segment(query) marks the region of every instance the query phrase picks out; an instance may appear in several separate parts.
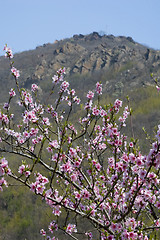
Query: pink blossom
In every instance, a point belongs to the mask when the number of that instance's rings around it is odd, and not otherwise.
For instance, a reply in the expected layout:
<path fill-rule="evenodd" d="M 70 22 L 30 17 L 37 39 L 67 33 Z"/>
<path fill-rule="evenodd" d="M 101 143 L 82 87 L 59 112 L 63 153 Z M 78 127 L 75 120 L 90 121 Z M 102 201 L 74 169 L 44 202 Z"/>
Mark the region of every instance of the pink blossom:
<path fill-rule="evenodd" d="M 41 228 L 40 233 L 42 236 L 46 236 L 46 232 L 43 228 L 42 230 Z"/>
<path fill-rule="evenodd" d="M 8 166 L 8 162 L 5 158 L 1 158 L 3 159 L 0 159 L 0 176 L 2 176 L 6 174 L 4 173 L 8 174 L 12 173 L 11 172 L 10 168 Z"/>
<path fill-rule="evenodd" d="M 32 142 L 34 145 L 38 143 L 37 139 L 35 138 L 31 140 L 33 141 Z"/>
<path fill-rule="evenodd" d="M 77 232 L 76 225 L 74 224 L 70 224 L 70 222 L 67 226 L 66 231 L 67 233 L 72 234 L 73 232 Z"/>
<path fill-rule="evenodd" d="M 56 84 L 60 82 L 61 81 L 63 81 L 63 76 L 66 72 L 65 73 L 65 68 L 61 68 L 57 71 L 57 75 L 54 75 L 54 77 L 52 77 L 53 83 L 57 83 Z"/>
<path fill-rule="evenodd" d="M 129 160 L 132 162 L 130 163 L 135 163 L 136 158 L 134 154 L 132 153 L 129 154 Z"/>
<path fill-rule="evenodd" d="M 97 171 L 100 171 L 101 167 L 100 163 L 96 163 L 95 168 L 96 166 Z"/>
<path fill-rule="evenodd" d="M 65 172 L 71 173 L 73 171 L 73 167 L 70 161 L 68 160 L 66 163 L 61 166 L 61 170 Z"/>
<path fill-rule="evenodd" d="M 29 171 L 30 167 L 31 166 L 27 165 L 21 164 L 23 165 L 19 166 L 18 172 L 22 175 L 23 173 L 26 177 L 30 176 L 31 172 Z"/>
<path fill-rule="evenodd" d="M 30 176 L 31 172 L 28 170 L 26 171 L 25 171 L 24 175 L 25 173 L 25 177 L 26 177 Z"/>
<path fill-rule="evenodd" d="M 57 140 L 53 140 L 52 142 L 49 142 L 49 147 L 57 149 L 59 148 L 59 144 L 58 144 Z"/>
<path fill-rule="evenodd" d="M 94 93 L 91 91 L 89 91 L 87 95 L 87 98 L 91 100 L 94 98 Z"/>
<path fill-rule="evenodd" d="M 1 165 L 0 165 L 3 169 L 4 168 L 8 167 L 8 161 L 4 158 L 3 157 L 0 161 L 0 162 Z"/>
<path fill-rule="evenodd" d="M 31 185 L 30 183 L 30 190 L 33 192 L 35 192 L 37 184 L 36 183 L 32 183 Z"/>
<path fill-rule="evenodd" d="M 61 87 L 61 91 L 62 91 L 66 92 L 69 86 L 69 83 L 67 81 L 63 81 L 65 82 L 62 82 Z"/>
<path fill-rule="evenodd" d="M 1 178 L 0 181 L 0 191 L 4 191 L 3 190 L 2 186 L 8 187 L 7 182 L 4 178 Z"/>
<path fill-rule="evenodd" d="M 11 71 L 13 75 L 14 75 L 17 80 L 20 76 L 19 70 L 18 70 L 14 67 L 12 67 Z"/>
<path fill-rule="evenodd" d="M 77 161 L 74 163 L 74 167 L 79 168 L 81 163 L 81 161 Z"/>
<path fill-rule="evenodd" d="M 114 236 L 113 235 L 109 235 L 107 238 L 107 240 L 115 240 Z"/>
<path fill-rule="evenodd" d="M 34 91 L 38 90 L 38 86 L 36 84 L 32 84 L 31 89 L 32 92 L 36 92 Z"/>
<path fill-rule="evenodd" d="M 51 152 L 52 154 L 53 150 L 50 146 L 46 148 L 48 151 L 49 152 Z"/>
<path fill-rule="evenodd" d="M 90 232 L 86 232 L 85 235 L 88 236 L 89 240 L 92 240 L 93 236 L 94 235 Z"/>
<path fill-rule="evenodd" d="M 58 83 L 59 81 L 59 79 L 57 75 L 54 75 L 54 77 L 52 77 L 53 83 Z"/>
<path fill-rule="evenodd" d="M 13 54 L 12 51 L 8 46 L 7 48 L 7 44 L 5 45 L 3 50 L 6 51 L 5 56 L 7 58 L 12 59 L 13 58 Z"/>
<path fill-rule="evenodd" d="M 76 199 L 80 200 L 81 196 L 81 194 L 79 192 L 75 191 L 74 194 Z"/>
<path fill-rule="evenodd" d="M 157 201 L 155 205 L 159 210 L 160 208 L 160 201 Z"/>
<path fill-rule="evenodd" d="M 50 126 L 49 118 L 47 117 L 43 117 L 43 124 L 49 126 Z"/>
<path fill-rule="evenodd" d="M 60 216 L 61 212 L 60 210 L 61 206 L 57 206 L 59 205 L 53 207 L 53 214 L 56 216 Z"/>
<path fill-rule="evenodd" d="M 34 110 L 30 111 L 25 111 L 24 117 L 23 118 L 23 122 L 26 123 L 33 121 L 31 122 L 37 122 L 39 118 L 37 117 Z"/>
<path fill-rule="evenodd" d="M 159 93 L 160 90 L 160 87 L 158 86 L 156 86 L 156 87 Z"/>
<path fill-rule="evenodd" d="M 20 174 L 24 174 L 23 173 L 25 169 L 25 165 L 23 164 L 20 166 L 19 167 L 18 171 Z"/>
<path fill-rule="evenodd" d="M 73 99 L 74 101 L 77 105 L 80 104 L 80 100 L 81 102 L 80 97 L 79 99 L 76 95 Z"/>
<path fill-rule="evenodd" d="M 69 155 L 72 157 L 77 157 L 77 153 L 76 149 L 72 148 L 70 148 L 69 151 Z"/>
<path fill-rule="evenodd" d="M 142 164 L 142 162 L 140 158 L 137 158 L 136 162 L 138 166 L 141 166 Z"/>
<path fill-rule="evenodd" d="M 38 128 L 31 128 L 30 131 L 29 135 L 32 136 L 36 136 L 38 134 L 39 130 Z"/>
<path fill-rule="evenodd" d="M 55 232 L 53 231 L 56 230 L 57 231 L 58 230 L 58 226 L 55 221 L 52 221 L 49 226 L 49 228 L 48 228 L 51 233 Z"/>
<path fill-rule="evenodd" d="M 5 114 L 1 114 L 0 112 L 0 120 L 1 120 L 7 124 L 9 123 L 9 120 L 7 115 Z"/>
<path fill-rule="evenodd" d="M 113 223 L 112 222 L 110 227 L 113 232 L 115 232 L 117 229 L 117 224 Z"/>
<path fill-rule="evenodd" d="M 129 147 L 133 148 L 133 142 L 130 142 L 129 145 Z"/>
<path fill-rule="evenodd" d="M 96 105 L 92 110 L 92 114 L 96 116 L 98 116 L 100 112 L 98 108 L 97 107 Z"/>
<path fill-rule="evenodd" d="M 156 226 L 160 226 L 160 219 L 156 219 L 158 220 L 155 220 L 155 224 Z"/>
<path fill-rule="evenodd" d="M 98 81 L 96 84 L 96 90 L 97 94 L 101 95 L 102 93 L 102 83 L 101 85 Z"/>
<path fill-rule="evenodd" d="M 139 175 L 140 173 L 140 178 L 143 179 L 144 179 L 144 178 L 146 175 L 146 170 L 140 170 Z"/>
<path fill-rule="evenodd" d="M 81 191 L 82 198 L 85 199 L 89 199 L 91 196 L 91 194 L 85 189 Z"/>
<path fill-rule="evenodd" d="M 114 109 L 116 113 L 118 113 L 120 108 L 121 106 L 122 108 L 122 101 L 118 99 L 116 99 L 114 103 Z"/>
<path fill-rule="evenodd" d="M 100 116 L 102 117 L 107 116 L 107 112 L 105 110 L 101 109 L 100 112 Z"/>
<path fill-rule="evenodd" d="M 44 185 L 38 184 L 37 183 L 36 189 L 36 193 L 39 194 L 43 194 L 43 193 L 45 189 Z"/>
<path fill-rule="evenodd" d="M 75 91 L 76 90 L 72 89 L 71 88 L 70 93 L 73 97 L 75 95 Z"/>
<path fill-rule="evenodd" d="M 77 181 L 77 176 L 78 178 L 77 173 L 76 175 L 75 173 L 71 175 L 71 179 L 73 182 Z"/>
<path fill-rule="evenodd" d="M 16 94 L 13 88 L 12 87 L 9 93 L 10 96 L 12 97 L 16 95 Z"/>
<path fill-rule="evenodd" d="M 85 104 L 84 110 L 85 109 L 91 109 L 93 102 L 94 101 L 90 100 L 86 103 Z"/>

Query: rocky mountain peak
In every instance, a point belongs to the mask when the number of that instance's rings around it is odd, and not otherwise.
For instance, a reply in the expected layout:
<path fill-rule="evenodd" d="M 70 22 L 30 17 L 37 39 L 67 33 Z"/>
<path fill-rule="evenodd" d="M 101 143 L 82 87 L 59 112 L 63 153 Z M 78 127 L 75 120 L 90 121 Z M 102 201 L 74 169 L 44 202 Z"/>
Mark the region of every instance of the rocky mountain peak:
<path fill-rule="evenodd" d="M 140 83 L 147 84 L 151 72 L 158 73 L 160 66 L 160 51 L 156 51 L 147 47 L 137 43 L 130 37 L 126 37 L 122 36 L 116 37 L 112 35 L 101 35 L 95 31 L 93 33 L 86 35 L 79 34 L 67 39 L 57 40 L 53 43 L 45 44 L 36 48 L 35 50 L 23 52 L 15 55 L 15 64 L 22 72 L 23 85 L 26 87 L 35 82 L 42 82 L 43 80 L 50 79 L 61 66 L 66 67 L 68 78 L 75 75 L 83 76 L 87 74 L 94 75 L 98 72 L 105 75 L 111 84 L 111 85 L 118 81 L 122 87 L 129 82 L 132 86 Z M 10 79 L 5 71 L 7 68 L 5 59 L 1 57 L 0 74 L 0 81 L 3 87 L 4 79 Z"/>

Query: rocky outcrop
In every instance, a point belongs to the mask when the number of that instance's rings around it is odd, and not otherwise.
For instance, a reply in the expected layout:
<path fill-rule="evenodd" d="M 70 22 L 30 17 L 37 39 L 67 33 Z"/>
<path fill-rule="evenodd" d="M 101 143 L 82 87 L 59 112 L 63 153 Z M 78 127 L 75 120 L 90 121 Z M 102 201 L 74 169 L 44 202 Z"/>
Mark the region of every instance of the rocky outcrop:
<path fill-rule="evenodd" d="M 141 77 L 143 82 L 147 82 L 149 78 L 146 78 L 146 73 L 149 77 L 151 71 L 158 72 L 160 67 L 160 51 L 156 51 L 137 43 L 130 37 L 122 37 L 124 36 L 115 37 L 112 35 L 101 35 L 94 31 L 92 34 L 84 35 L 81 34 L 75 35 L 71 38 L 58 41 L 57 39 L 53 44 L 45 44 L 42 46 L 36 48 L 35 50 L 22 53 L 15 55 L 15 65 L 22 70 L 22 78 L 25 85 L 26 86 L 32 82 L 38 82 L 47 78 L 51 78 L 60 67 L 66 67 L 68 77 L 77 74 L 82 75 L 89 74 L 93 75 L 97 72 L 103 73 L 110 75 L 111 70 L 113 71 L 112 76 L 110 80 L 111 82 L 118 81 L 124 83 L 119 85 L 125 86 L 125 82 L 131 81 L 133 85 L 137 80 L 140 81 L 139 77 L 136 75 L 143 71 Z M 0 82 L 3 77 L 1 75 L 4 71 L 4 61 L 1 57 L 0 74 Z M 145 77 L 142 77 L 143 73 Z"/>
<path fill-rule="evenodd" d="M 106 36 L 108 35 L 100 36 L 97 32 L 93 32 L 93 33 L 85 36 L 81 34 L 79 35 L 74 35 L 73 38 L 61 41 L 56 41 L 53 45 L 57 45 L 53 53 L 52 59 L 48 59 L 47 64 L 40 63 L 40 65 L 36 67 L 36 71 L 34 72 L 34 76 L 37 76 L 38 79 L 41 79 L 43 74 L 44 74 L 48 71 L 51 73 L 56 71 L 58 67 L 64 66 L 69 69 L 69 74 L 80 74 L 93 73 L 96 71 L 105 70 L 105 71 L 113 67 L 117 70 L 127 66 L 131 62 L 137 65 L 137 68 L 142 69 L 151 64 L 153 68 L 159 66 L 160 60 L 160 54 L 155 51 L 148 48 L 135 42 L 131 37 L 125 37 L 121 36 L 119 37 L 115 37 L 112 35 Z"/>

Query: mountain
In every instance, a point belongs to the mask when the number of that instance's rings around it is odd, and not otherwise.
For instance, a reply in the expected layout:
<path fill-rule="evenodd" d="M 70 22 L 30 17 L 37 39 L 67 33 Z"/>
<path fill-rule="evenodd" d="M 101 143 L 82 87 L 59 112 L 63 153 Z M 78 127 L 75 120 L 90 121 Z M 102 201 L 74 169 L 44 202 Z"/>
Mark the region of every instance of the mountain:
<path fill-rule="evenodd" d="M 101 35 L 96 32 L 86 35 L 79 34 L 67 39 L 62 40 L 40 46 L 33 50 L 15 54 L 14 61 L 14 66 L 20 70 L 21 76 L 19 80 L 21 87 L 25 87 L 29 89 L 32 83 L 37 83 L 44 91 L 46 96 L 48 90 L 51 86 L 52 78 L 57 70 L 62 66 L 66 67 L 66 78 L 70 83 L 70 85 L 76 89 L 77 95 L 83 99 L 89 89 L 94 89 L 96 81 L 102 81 L 104 94 L 101 102 L 106 104 L 116 98 L 120 98 L 125 99 L 125 95 L 129 95 L 131 100 L 130 105 L 133 109 L 133 113 L 132 126 L 136 137 L 140 139 L 140 144 L 147 154 L 148 145 L 144 144 L 145 135 L 142 130 L 143 125 L 150 134 L 153 129 L 160 121 L 160 106 L 159 95 L 155 87 L 154 82 L 150 75 L 152 73 L 156 75 L 160 75 L 160 52 L 142 45 L 136 42 L 130 37 L 107 35 Z M 42 226 L 46 229 L 51 217 L 50 212 L 46 206 L 40 204 L 39 200 L 35 197 L 21 188 L 17 190 L 17 186 L 12 186 L 9 191 L 5 191 L 0 196 L 0 214 L 1 218 L 0 225 L 0 236 L 4 239 L 17 239 L 21 240 L 26 238 L 35 240 L 39 238 L 39 230 Z M 12 75 L 9 69 L 9 61 L 3 57 L 0 57 L 0 103 L 1 105 L 8 100 L 8 92 L 11 87 L 15 87 L 15 83 Z M 10 163 L 15 167 L 18 161 L 17 156 L 12 156 Z M 130 121 L 128 121 L 129 128 L 127 134 L 131 133 Z M 124 105 L 129 104 L 125 101 Z"/>
<path fill-rule="evenodd" d="M 153 50 L 135 42 L 131 37 L 122 37 L 124 36 L 115 37 L 112 35 L 105 35 L 101 36 L 96 31 L 88 35 L 75 35 L 71 38 L 53 42 L 53 44 L 49 43 L 38 47 L 34 50 L 24 52 L 16 54 L 14 59 L 15 65 L 21 72 L 21 82 L 22 86 L 29 88 L 32 83 L 39 83 L 43 85 L 47 84 L 58 69 L 63 66 L 67 68 L 67 78 L 83 78 L 87 77 L 92 78 L 96 75 L 101 78 L 101 79 L 107 92 L 121 92 L 125 89 L 151 84 L 150 73 L 158 74 L 160 67 L 160 51 Z M 9 71 L 7 61 L 4 57 L 0 57 L 0 80 L 1 88 L 5 93 L 6 85 L 13 86 L 13 80 Z M 1 95 L 0 100 L 1 102 L 2 100 Z"/>
<path fill-rule="evenodd" d="M 66 78 L 70 83 L 71 87 L 76 89 L 78 95 L 82 100 L 86 95 L 87 91 L 93 89 L 97 81 L 101 81 L 103 85 L 103 103 L 106 103 L 106 99 L 111 99 L 120 98 L 124 99 L 128 94 L 131 98 L 131 106 L 133 107 L 135 120 L 135 130 L 139 134 L 142 130 L 143 125 L 150 133 L 159 122 L 160 117 L 159 110 L 160 105 L 159 96 L 156 91 L 153 79 L 150 76 L 152 72 L 156 76 L 160 75 L 160 52 L 135 42 L 131 37 L 126 37 L 122 36 L 116 37 L 112 35 L 101 35 L 94 31 L 93 33 L 86 35 L 79 34 L 67 39 L 57 40 L 53 43 L 44 44 L 43 46 L 39 46 L 34 50 L 27 51 L 20 53 L 14 55 L 14 66 L 21 71 L 20 86 L 30 89 L 31 83 L 37 83 L 44 91 L 46 96 L 48 94 L 48 90 L 51 88 L 52 78 L 57 70 L 61 67 L 66 67 Z M 8 98 L 8 92 L 11 87 L 15 87 L 15 83 L 9 69 L 9 61 L 3 57 L 0 57 L 0 83 L 1 87 L 0 102 L 1 106 Z M 138 118 L 140 119 L 138 123 Z"/>
<path fill-rule="evenodd" d="M 160 106 L 159 99 L 155 88 L 153 79 L 150 76 L 152 72 L 156 76 L 160 75 L 160 52 L 135 42 L 131 37 L 126 37 L 122 36 L 116 37 L 112 35 L 101 35 L 95 31 L 93 33 L 86 35 L 79 34 L 67 39 L 57 40 L 53 43 L 44 44 L 43 46 L 39 46 L 34 50 L 27 51 L 20 53 L 14 55 L 14 66 L 21 71 L 20 86 L 30 89 L 31 83 L 37 83 L 44 91 L 46 95 L 51 86 L 52 78 L 57 70 L 61 67 L 66 67 L 66 78 L 70 83 L 71 86 L 76 89 L 77 95 L 83 99 L 86 95 L 87 91 L 94 89 L 95 84 L 97 81 L 101 81 L 103 85 L 104 99 L 109 97 L 113 99 L 118 98 L 124 99 L 128 94 L 131 98 L 131 102 L 135 115 L 143 119 L 139 124 L 135 123 L 137 131 L 137 125 L 141 129 L 144 125 L 150 132 L 158 122 L 160 116 L 158 110 Z M 0 81 L 1 89 L 0 100 L 1 106 L 8 98 L 8 92 L 11 87 L 15 87 L 14 81 L 9 69 L 9 61 L 3 57 L 0 57 Z"/>

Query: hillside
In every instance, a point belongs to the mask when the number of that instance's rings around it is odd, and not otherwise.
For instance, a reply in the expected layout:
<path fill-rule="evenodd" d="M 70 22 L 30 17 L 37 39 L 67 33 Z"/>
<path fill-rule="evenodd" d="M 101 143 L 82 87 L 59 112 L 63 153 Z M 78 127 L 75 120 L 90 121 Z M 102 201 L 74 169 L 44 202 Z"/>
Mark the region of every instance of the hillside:
<path fill-rule="evenodd" d="M 35 50 L 15 54 L 14 62 L 16 67 L 20 69 L 22 85 L 26 87 L 30 87 L 30 84 L 34 82 L 39 83 L 43 85 L 49 81 L 54 74 L 56 70 L 63 66 L 67 68 L 67 78 L 83 78 L 87 76 L 91 79 L 98 73 L 101 77 L 104 85 L 107 92 L 123 92 L 124 88 L 140 87 L 151 83 L 150 76 L 150 72 L 159 73 L 160 65 L 160 51 L 155 51 L 137 43 L 130 37 L 115 37 L 112 35 L 106 35 L 100 36 L 98 33 L 94 32 L 86 36 L 82 35 L 74 35 L 72 38 L 56 41 L 52 44 L 45 44 L 36 48 Z M 8 63 L 4 57 L 0 57 L 0 79 L 1 89 L 5 91 L 7 83 L 12 85 L 12 78 L 8 69 Z M 2 96 L 1 94 L 0 101 L 2 101 Z M 92 83 L 90 83 L 91 87 Z"/>
<path fill-rule="evenodd" d="M 149 74 L 160 75 L 160 52 L 137 43 L 130 37 L 106 35 L 102 36 L 95 32 L 88 35 L 75 35 L 71 38 L 58 41 L 40 46 L 33 50 L 15 54 L 14 61 L 15 67 L 20 70 L 20 85 L 30 89 L 31 83 L 37 83 L 45 91 L 44 96 L 51 87 L 52 78 L 59 67 L 66 67 L 66 77 L 72 87 L 76 89 L 77 94 L 82 100 L 82 104 L 86 94 L 89 89 L 94 89 L 96 81 L 101 81 L 103 85 L 103 90 L 104 94 L 101 103 L 106 104 L 116 98 L 124 99 L 124 105 L 128 104 L 125 99 L 128 94 L 132 102 L 130 104 L 133 109 L 133 127 L 136 137 L 140 139 L 139 143 L 146 152 L 148 145 L 144 145 L 143 139 L 146 137 L 142 130 L 143 125 L 150 134 L 154 127 L 159 124 L 160 114 L 159 110 L 160 106 L 159 95 Z M 39 229 L 46 226 L 50 218 L 50 211 L 44 205 L 40 205 L 39 200 L 32 195 L 22 189 L 17 191 L 17 186 L 12 186 L 9 191 L 5 191 L 0 196 L 0 214 L 2 217 L 0 224 L 0 239 L 17 239 L 33 239 L 39 239 Z M 8 91 L 11 87 L 15 87 L 15 83 L 9 69 L 9 61 L 2 56 L 0 59 L 0 80 L 1 88 L 0 101 L 1 105 L 8 100 Z M 9 159 L 12 166 L 16 167 L 19 159 L 16 156 Z M 127 134 L 131 135 L 130 123 L 128 120 L 128 127 Z M 79 117 L 76 111 L 76 117 Z"/>
<path fill-rule="evenodd" d="M 15 54 L 14 60 L 14 64 L 20 71 L 21 76 L 20 81 L 21 87 L 25 87 L 30 89 L 31 83 L 37 83 L 47 94 L 48 88 L 50 90 L 52 78 L 59 67 L 66 67 L 66 77 L 72 87 L 76 89 L 79 97 L 84 98 L 89 89 L 93 89 L 97 81 L 102 81 L 103 87 L 104 97 L 114 99 L 118 97 L 123 99 L 128 95 L 130 96 L 135 115 L 137 115 L 144 120 L 139 122 L 141 123 L 136 125 L 136 130 L 138 125 L 140 129 L 138 131 L 142 129 L 144 125 L 150 133 L 160 117 L 157 111 L 159 107 L 159 97 L 154 87 L 153 81 L 150 76 L 150 74 L 160 75 L 160 51 L 153 50 L 136 42 L 130 37 L 126 37 L 122 36 L 116 37 L 112 35 L 101 35 L 94 31 L 93 33 L 86 35 L 79 34 L 67 39 L 57 41 L 39 46 L 34 50 L 26 51 L 21 53 Z M 15 84 L 9 70 L 9 64 L 8 60 L 1 56 L 0 61 L 0 82 L 1 86 L 0 103 L 2 104 L 8 99 L 8 91 L 11 87 L 15 87 Z M 151 109 L 148 111 L 149 104 Z"/>

